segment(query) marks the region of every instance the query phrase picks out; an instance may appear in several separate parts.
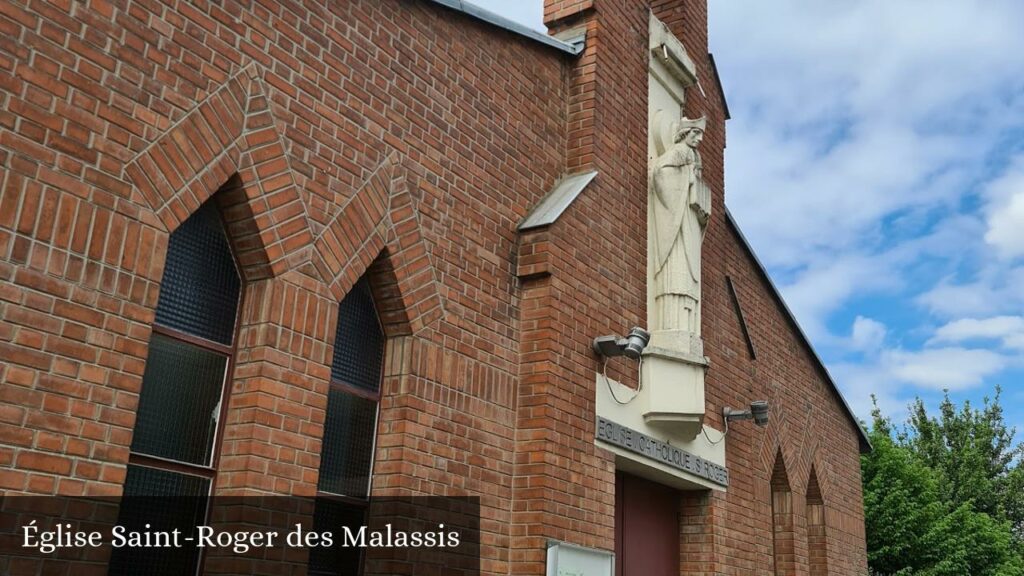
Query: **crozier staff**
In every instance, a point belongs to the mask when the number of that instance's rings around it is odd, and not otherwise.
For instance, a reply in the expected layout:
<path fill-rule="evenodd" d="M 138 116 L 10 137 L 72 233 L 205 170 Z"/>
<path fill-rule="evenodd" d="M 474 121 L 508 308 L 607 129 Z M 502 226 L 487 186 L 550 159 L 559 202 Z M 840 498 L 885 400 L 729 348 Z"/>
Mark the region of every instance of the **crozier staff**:
<path fill-rule="evenodd" d="M 673 143 L 664 151 L 659 148 L 651 169 L 651 176 L 649 206 L 651 223 L 653 284 L 655 297 L 654 330 L 684 330 L 699 334 L 700 264 L 701 245 L 710 212 L 710 194 L 701 177 L 701 160 L 697 148 L 703 137 L 706 125 L 706 117 L 693 120 L 685 117 L 673 124 Z"/>

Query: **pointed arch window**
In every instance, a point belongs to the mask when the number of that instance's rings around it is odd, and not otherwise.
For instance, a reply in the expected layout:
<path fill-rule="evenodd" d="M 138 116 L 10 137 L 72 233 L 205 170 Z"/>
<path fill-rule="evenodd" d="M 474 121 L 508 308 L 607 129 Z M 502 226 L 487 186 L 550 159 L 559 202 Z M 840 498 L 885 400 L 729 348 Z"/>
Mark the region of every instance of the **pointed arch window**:
<path fill-rule="evenodd" d="M 368 502 L 374 451 L 385 347 L 385 336 L 372 296 L 369 282 L 364 275 L 353 287 L 339 305 L 321 455 L 314 529 L 321 530 L 339 526 L 358 527 L 364 523 Z M 359 549 L 335 547 L 310 549 L 310 575 L 353 574 L 358 573 L 361 560 Z"/>
<path fill-rule="evenodd" d="M 806 495 L 807 530 L 809 565 L 809 576 L 828 576 L 828 553 L 824 502 L 815 469 L 812 465 Z"/>
<path fill-rule="evenodd" d="M 189 527 L 203 523 L 218 461 L 222 418 L 225 412 L 242 294 L 242 282 L 215 200 L 208 200 L 170 235 L 166 261 L 140 394 L 118 524 L 129 526 L 148 523 Z M 113 553 L 108 574 L 136 574 L 131 548 L 121 548 Z M 167 557 L 166 573 L 193 573 L 197 567 L 198 555 L 174 554 Z"/>
<path fill-rule="evenodd" d="M 777 576 L 787 576 L 796 573 L 795 541 L 793 515 L 792 493 L 781 449 L 777 453 L 771 477 L 771 501 L 773 538 L 774 572 Z"/>

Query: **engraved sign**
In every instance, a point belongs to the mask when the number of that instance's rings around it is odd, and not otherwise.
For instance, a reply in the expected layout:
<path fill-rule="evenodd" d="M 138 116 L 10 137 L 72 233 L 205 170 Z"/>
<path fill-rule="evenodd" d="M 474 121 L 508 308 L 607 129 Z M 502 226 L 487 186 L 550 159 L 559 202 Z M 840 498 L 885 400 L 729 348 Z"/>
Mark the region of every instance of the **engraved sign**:
<path fill-rule="evenodd" d="M 676 469 L 695 475 L 722 486 L 728 486 L 729 474 L 726 468 L 637 431 L 599 416 L 597 420 L 597 439 L 646 457 Z"/>

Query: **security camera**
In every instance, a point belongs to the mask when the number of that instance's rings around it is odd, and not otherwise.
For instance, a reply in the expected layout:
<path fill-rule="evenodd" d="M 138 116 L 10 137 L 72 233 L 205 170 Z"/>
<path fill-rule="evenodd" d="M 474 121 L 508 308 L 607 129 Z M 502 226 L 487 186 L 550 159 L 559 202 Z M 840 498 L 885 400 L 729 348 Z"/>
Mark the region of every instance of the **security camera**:
<path fill-rule="evenodd" d="M 594 352 L 600 356 L 605 357 L 625 356 L 631 359 L 638 359 L 650 340 L 650 333 L 639 327 L 634 327 L 625 339 L 614 335 L 601 336 L 595 339 L 592 345 Z"/>
<path fill-rule="evenodd" d="M 740 411 L 727 407 L 723 409 L 723 415 L 726 423 L 736 420 L 748 420 L 753 419 L 756 425 L 763 427 L 767 425 L 769 421 L 769 405 L 767 401 L 760 400 L 751 402 L 749 409 Z"/>
<path fill-rule="evenodd" d="M 627 337 L 627 343 L 623 351 L 624 355 L 629 358 L 634 360 L 639 358 L 643 350 L 650 340 L 650 333 L 638 327 L 634 327 Z"/>
<path fill-rule="evenodd" d="M 769 421 L 769 405 L 767 401 L 760 400 L 756 401 L 753 401 L 750 406 L 750 410 L 755 424 L 762 427 L 767 425 Z"/>

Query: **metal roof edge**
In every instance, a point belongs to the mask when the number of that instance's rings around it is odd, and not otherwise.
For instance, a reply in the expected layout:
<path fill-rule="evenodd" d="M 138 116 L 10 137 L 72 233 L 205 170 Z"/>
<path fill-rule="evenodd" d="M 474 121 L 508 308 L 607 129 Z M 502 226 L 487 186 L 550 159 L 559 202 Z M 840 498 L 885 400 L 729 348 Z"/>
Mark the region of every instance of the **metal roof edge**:
<path fill-rule="evenodd" d="M 858 431 L 860 448 L 861 453 L 870 452 L 873 448 L 866 432 L 838 387 L 821 358 L 816 351 L 777 287 L 768 273 L 767 269 L 753 250 L 728 208 L 726 206 L 725 211 L 727 220 L 739 238 L 743 246 L 756 264 L 763 277 L 767 282 L 775 298 L 781 305 L 788 319 L 796 330 L 804 345 L 810 353 L 849 417 Z"/>
<path fill-rule="evenodd" d="M 517 227 L 517 232 L 522 232 L 551 225 L 561 216 L 598 174 L 596 170 L 569 174 L 560 179 L 555 185 L 527 214 Z"/>
<path fill-rule="evenodd" d="M 464 0 L 426 0 L 429 2 L 459 12 L 476 19 L 521 36 L 543 44 L 574 56 L 580 54 L 583 49 L 583 44 L 565 42 L 489 11 Z"/>
<path fill-rule="evenodd" d="M 720 97 L 725 119 L 730 120 L 731 116 L 723 85 L 721 79 L 714 56 L 709 51 L 708 56 L 713 74 L 716 82 Z"/>

